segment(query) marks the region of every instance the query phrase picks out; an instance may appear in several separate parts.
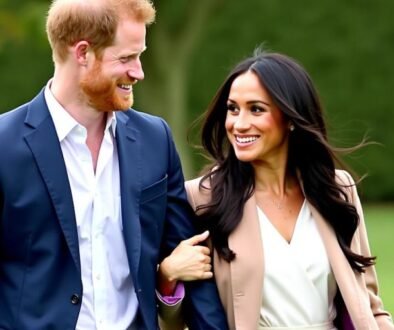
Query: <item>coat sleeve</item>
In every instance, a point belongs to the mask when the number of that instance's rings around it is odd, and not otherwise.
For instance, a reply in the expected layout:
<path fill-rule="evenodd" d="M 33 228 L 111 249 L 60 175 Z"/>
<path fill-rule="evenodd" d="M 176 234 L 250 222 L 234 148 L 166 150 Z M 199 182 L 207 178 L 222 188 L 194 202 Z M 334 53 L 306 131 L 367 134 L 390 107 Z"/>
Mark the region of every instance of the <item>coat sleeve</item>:
<path fill-rule="evenodd" d="M 186 328 L 186 326 L 182 314 L 183 297 L 177 304 L 168 304 L 161 299 L 158 299 L 158 308 L 159 322 L 159 326 L 161 330 L 182 330 Z M 193 209 L 195 209 L 195 206 L 193 198 L 190 184 L 186 181 L 185 186 L 188 200 Z"/>
<path fill-rule="evenodd" d="M 168 174 L 168 198 L 167 217 L 163 249 L 164 254 L 162 258 L 169 254 L 182 240 L 189 238 L 195 235 L 196 231 L 193 223 L 194 219 L 194 213 L 187 200 L 180 160 L 175 148 L 168 126 L 163 122 L 166 128 L 169 143 L 170 159 Z M 182 303 L 182 315 L 187 325 L 190 330 L 199 329 L 209 330 L 212 329 L 224 330 L 228 329 L 227 321 L 225 315 L 219 296 L 215 281 L 213 279 L 185 282 L 185 296 Z"/>
<path fill-rule="evenodd" d="M 374 266 L 372 266 L 365 268 L 365 273 L 362 274 L 368 295 L 371 309 L 377 323 L 380 329 L 394 330 L 394 326 L 390 314 L 383 309 L 383 304 L 381 299 L 379 296 L 379 290 L 376 270 Z M 354 236 L 352 243 L 352 250 L 364 256 L 371 256 L 366 227 L 362 207 L 355 183 L 351 176 L 346 172 L 342 171 L 343 175 L 346 176 L 346 181 L 349 182 L 349 186 L 351 190 L 350 196 L 350 200 L 356 208 L 359 216 L 359 224 Z"/>

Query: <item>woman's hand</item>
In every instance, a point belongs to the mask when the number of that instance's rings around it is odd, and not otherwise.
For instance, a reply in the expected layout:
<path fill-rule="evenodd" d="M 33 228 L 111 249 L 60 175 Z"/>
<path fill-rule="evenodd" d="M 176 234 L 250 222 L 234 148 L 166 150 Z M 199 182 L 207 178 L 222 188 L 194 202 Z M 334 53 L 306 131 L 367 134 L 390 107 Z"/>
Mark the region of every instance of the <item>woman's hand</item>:
<path fill-rule="evenodd" d="M 159 268 L 159 269 L 168 280 L 171 281 L 177 280 L 188 281 L 211 278 L 213 274 L 211 270 L 211 262 L 210 251 L 208 247 L 199 245 L 198 244 L 206 240 L 210 233 L 206 231 L 203 233 L 192 237 L 181 242 L 168 257 L 164 259 Z"/>
<path fill-rule="evenodd" d="M 210 250 L 209 248 L 198 244 L 206 240 L 210 233 L 206 231 L 203 233 L 192 237 L 181 242 L 173 251 L 170 255 L 163 260 L 159 267 L 158 281 L 158 289 L 161 294 L 166 295 L 171 295 L 176 285 L 176 281 L 180 280 L 185 281 L 191 281 L 195 280 L 208 279 L 213 276 L 211 263 Z"/>

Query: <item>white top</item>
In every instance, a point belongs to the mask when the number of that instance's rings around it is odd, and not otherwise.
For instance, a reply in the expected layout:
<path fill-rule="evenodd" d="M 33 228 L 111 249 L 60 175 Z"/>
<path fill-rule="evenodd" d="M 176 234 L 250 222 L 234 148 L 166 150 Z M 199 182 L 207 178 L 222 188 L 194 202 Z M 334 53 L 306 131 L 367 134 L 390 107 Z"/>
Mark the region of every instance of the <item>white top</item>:
<path fill-rule="evenodd" d="M 260 328 L 269 327 L 281 327 L 288 328 L 313 326 L 324 329 L 335 329 L 332 324 L 336 316 L 336 312 L 333 301 L 337 287 L 322 240 L 308 206 L 305 200 L 298 216 L 292 238 L 290 243 L 279 233 L 260 208 L 258 208 L 264 255 L 264 274 L 263 299 L 260 314 Z"/>
<path fill-rule="evenodd" d="M 50 81 L 45 90 L 45 98 L 58 135 L 64 159 L 71 188 L 78 234 L 83 290 L 82 303 L 76 329 L 127 329 L 131 324 L 136 314 L 138 303 L 131 278 L 122 230 L 119 168 L 117 151 L 115 139 L 116 118 L 111 112 L 108 116 L 104 137 L 101 145 L 95 174 L 91 154 L 86 144 L 87 132 L 86 128 L 81 125 L 57 102 L 49 88 Z"/>

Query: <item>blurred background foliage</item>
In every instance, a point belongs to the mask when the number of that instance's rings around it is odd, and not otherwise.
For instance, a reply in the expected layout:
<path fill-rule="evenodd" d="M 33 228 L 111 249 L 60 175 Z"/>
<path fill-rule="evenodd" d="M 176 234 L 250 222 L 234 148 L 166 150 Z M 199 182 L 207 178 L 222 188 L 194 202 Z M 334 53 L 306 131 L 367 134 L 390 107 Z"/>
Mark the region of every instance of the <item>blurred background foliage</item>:
<path fill-rule="evenodd" d="M 392 101 L 394 82 L 394 67 L 390 59 L 394 53 L 394 25 L 390 14 L 394 11 L 394 0 L 334 0 L 326 1 L 304 0 L 200 0 L 196 1 L 174 0 L 158 0 L 153 1 L 158 11 L 157 21 L 148 30 L 148 49 L 142 58 L 146 76 L 145 81 L 136 86 L 136 108 L 164 117 L 172 127 L 187 179 L 198 174 L 204 160 L 186 139 L 192 122 L 202 113 L 231 68 L 236 62 L 252 53 L 255 48 L 263 43 L 268 49 L 285 53 L 299 60 L 307 69 L 315 82 L 326 110 L 331 140 L 335 146 L 351 146 L 360 141 L 366 132 L 370 139 L 382 145 L 367 147 L 344 159 L 360 174 L 369 173 L 362 186 L 363 199 L 370 201 L 394 201 L 394 133 L 394 117 Z M 45 34 L 45 17 L 50 0 L 0 0 L 0 112 L 5 112 L 32 98 L 45 84 L 51 76 L 53 69 L 50 50 Z M 198 130 L 191 130 L 191 143 L 198 143 Z"/>

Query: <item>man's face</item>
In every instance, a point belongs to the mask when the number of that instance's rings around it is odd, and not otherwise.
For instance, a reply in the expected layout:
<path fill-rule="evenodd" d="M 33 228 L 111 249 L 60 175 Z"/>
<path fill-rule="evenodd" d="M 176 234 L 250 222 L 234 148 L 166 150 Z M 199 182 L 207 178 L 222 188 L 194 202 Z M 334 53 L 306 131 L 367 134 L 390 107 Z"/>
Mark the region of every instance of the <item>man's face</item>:
<path fill-rule="evenodd" d="M 94 56 L 92 64 L 90 63 L 80 82 L 81 89 L 89 105 L 99 111 L 127 110 L 133 103 L 133 92 L 132 88 L 135 83 L 144 78 L 140 57 L 145 48 L 145 39 L 146 31 L 145 24 L 131 19 L 124 19 L 119 22 L 114 44 L 104 49 L 101 57 Z"/>

